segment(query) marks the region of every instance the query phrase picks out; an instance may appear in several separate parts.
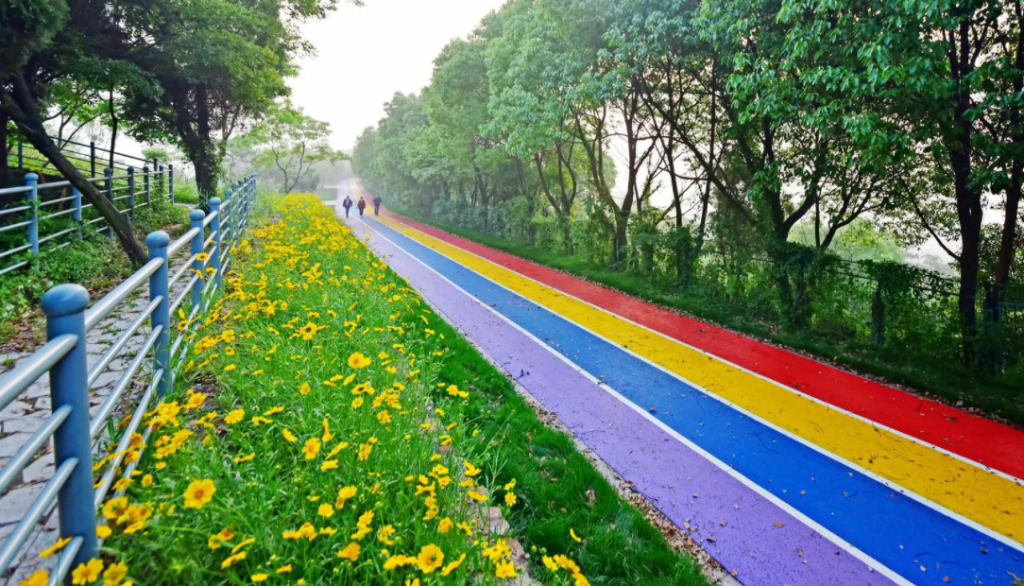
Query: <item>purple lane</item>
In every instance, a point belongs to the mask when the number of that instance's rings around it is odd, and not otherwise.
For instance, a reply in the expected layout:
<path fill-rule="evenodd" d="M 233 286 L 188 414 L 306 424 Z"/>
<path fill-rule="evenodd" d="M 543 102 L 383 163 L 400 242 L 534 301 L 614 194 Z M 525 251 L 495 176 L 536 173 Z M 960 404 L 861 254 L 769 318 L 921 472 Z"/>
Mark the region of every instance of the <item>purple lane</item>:
<path fill-rule="evenodd" d="M 369 236 L 371 245 L 396 273 L 405 278 L 451 322 L 493 359 L 601 459 L 636 488 L 670 520 L 685 531 L 744 585 L 891 585 L 890 580 L 738 480 L 646 418 L 556 356 L 551 351 L 447 281 L 354 217 L 347 222 L 362 238 Z"/>

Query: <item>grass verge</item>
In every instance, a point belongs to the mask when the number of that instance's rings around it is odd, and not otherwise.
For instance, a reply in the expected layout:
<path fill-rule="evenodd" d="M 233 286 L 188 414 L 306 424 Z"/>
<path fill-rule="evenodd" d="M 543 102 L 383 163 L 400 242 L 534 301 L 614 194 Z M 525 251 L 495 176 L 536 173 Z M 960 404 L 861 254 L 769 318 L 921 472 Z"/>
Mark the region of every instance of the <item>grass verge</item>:
<path fill-rule="evenodd" d="M 138 435 L 124 458 L 139 467 L 102 506 L 103 556 L 74 570 L 82 583 L 169 585 L 174 584 L 427 584 L 502 583 L 526 570 L 547 584 L 705 584 L 693 560 L 674 551 L 637 510 L 623 501 L 563 435 L 546 429 L 507 381 L 341 224 L 312 196 L 288 196 L 275 209 L 280 221 L 257 229 L 236 250 L 236 274 L 226 275 L 227 291 L 201 319 L 176 396 L 147 413 L 148 438 Z M 496 510 L 511 523 L 506 535 L 491 535 L 485 528 Z M 516 556 L 513 538 L 527 549 Z"/>
<path fill-rule="evenodd" d="M 1020 381 L 969 372 L 961 364 L 935 360 L 931 357 L 913 358 L 894 356 L 893 349 L 862 346 L 809 330 L 785 331 L 774 325 L 750 317 L 724 299 L 714 299 L 655 282 L 646 277 L 593 264 L 572 256 L 511 242 L 475 231 L 438 222 L 413 212 L 392 207 L 393 211 L 423 223 L 467 239 L 539 264 L 563 271 L 643 300 L 683 312 L 718 325 L 768 342 L 811 354 L 825 361 L 865 374 L 882 378 L 889 383 L 903 386 L 925 395 L 931 395 L 962 408 L 988 414 L 1017 426 L 1024 427 L 1024 396 L 1020 393 Z"/>

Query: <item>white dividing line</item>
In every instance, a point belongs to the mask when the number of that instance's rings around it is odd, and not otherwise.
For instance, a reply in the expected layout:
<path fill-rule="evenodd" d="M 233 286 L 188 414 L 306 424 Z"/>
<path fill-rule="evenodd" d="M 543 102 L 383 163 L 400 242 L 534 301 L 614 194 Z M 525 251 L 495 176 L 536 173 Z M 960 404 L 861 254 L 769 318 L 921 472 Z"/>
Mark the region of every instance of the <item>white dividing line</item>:
<path fill-rule="evenodd" d="M 831 541 L 867 565 L 869 570 L 877 571 L 894 582 L 903 586 L 913 586 L 911 582 L 792 506 L 753 482 L 725 463 L 647 412 L 624 396 L 605 382 L 596 378 L 550 346 L 483 301 L 477 298 L 450 280 L 442 274 L 371 226 L 360 219 L 367 229 L 391 244 L 457 290 L 523 334 L 622 403 L 654 425 L 728 474 L 759 495 Z M 511 293 L 532 303 L 536 304 L 512 291 Z M 540 308 L 551 313 L 547 308 Z"/>
<path fill-rule="evenodd" d="M 674 343 L 690 349 L 806 399 L 885 431 L 958 460 L 964 463 L 1006 479 L 1020 486 L 1024 486 L 1024 480 L 1010 474 L 976 461 L 937 445 L 897 430 L 798 390 L 739 365 L 721 357 L 682 341 L 580 298 L 481 256 L 460 246 L 443 241 L 401 221 L 396 219 L 398 223 L 429 238 L 460 250 L 500 269 L 507 271 L 547 289 L 647 331 Z M 808 358 L 793 353 L 795 357 L 806 359 Z M 821 364 L 829 368 L 835 367 Z"/>
<path fill-rule="evenodd" d="M 855 463 L 849 461 L 721 397 L 619 344 L 547 308 L 539 303 L 480 273 L 435 249 L 427 247 L 443 257 L 501 288 L 530 302 L 565 322 L 581 329 L 699 391 L 781 434 L 902 494 L 940 513 L 956 520 L 1023 553 L 1024 545 L 973 520 L 953 511 L 883 477 Z M 506 268 L 458 247 L 448 244 L 499 268 L 519 276 L 553 292 L 578 301 L 628 323 L 634 323 L 629 320 Z M 688 347 L 716 360 L 721 359 L 639 324 L 634 324 L 671 342 Z M 726 361 L 721 361 L 785 389 L 814 400 L 810 397 Z M 434 237 L 402 224 L 407 227 L 431 239 L 447 244 Z M 1020 486 L 1020 480 L 1003 475 Z M 838 409 L 834 409 L 838 412 L 856 416 Z M 875 428 L 888 429 L 872 423 Z M 937 449 L 929 444 L 923 445 Z M 829 404 L 817 401 L 825 406 Z M 858 418 L 869 423 L 871 421 Z"/>

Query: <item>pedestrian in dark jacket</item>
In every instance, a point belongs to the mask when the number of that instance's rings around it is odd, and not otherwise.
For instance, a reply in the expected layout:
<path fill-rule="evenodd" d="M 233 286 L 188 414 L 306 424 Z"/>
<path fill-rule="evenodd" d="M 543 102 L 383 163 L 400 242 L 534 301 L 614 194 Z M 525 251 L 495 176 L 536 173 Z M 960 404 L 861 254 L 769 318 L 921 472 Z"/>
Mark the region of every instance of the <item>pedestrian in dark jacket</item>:
<path fill-rule="evenodd" d="M 374 210 L 374 215 L 377 216 L 379 215 L 379 211 L 382 201 L 381 196 L 375 196 L 372 201 Z"/>
<path fill-rule="evenodd" d="M 343 206 L 345 210 L 345 217 L 347 218 L 349 217 L 350 209 L 353 203 L 350 197 L 346 195 L 345 199 L 343 201 Z"/>
<path fill-rule="evenodd" d="M 360 216 L 361 217 L 362 217 L 367 204 L 366 203 L 363 197 L 360 197 L 359 201 L 357 205 Z"/>

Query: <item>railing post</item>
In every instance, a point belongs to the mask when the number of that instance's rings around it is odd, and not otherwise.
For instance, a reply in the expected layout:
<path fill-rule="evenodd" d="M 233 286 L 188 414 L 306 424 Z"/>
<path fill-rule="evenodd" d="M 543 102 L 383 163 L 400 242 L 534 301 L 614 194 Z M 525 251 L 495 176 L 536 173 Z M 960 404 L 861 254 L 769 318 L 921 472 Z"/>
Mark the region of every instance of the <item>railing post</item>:
<path fill-rule="evenodd" d="M 190 211 L 191 228 L 198 229 L 198 233 L 193 238 L 191 244 L 191 251 L 192 257 L 203 252 L 204 235 L 203 222 L 205 216 L 202 210 L 197 209 Z M 194 260 L 192 268 L 200 277 L 193 286 L 191 298 L 193 308 L 201 307 L 202 293 L 203 284 L 202 279 L 204 277 L 203 270 L 203 261 L 198 260 Z"/>
<path fill-rule="evenodd" d="M 169 197 L 170 203 L 174 204 L 174 185 L 173 164 L 168 164 L 168 175 Z"/>
<path fill-rule="evenodd" d="M 211 212 L 214 215 L 210 225 L 213 239 L 213 253 L 211 262 L 215 272 L 214 276 L 216 283 L 216 288 L 221 288 L 221 273 L 223 245 L 221 235 L 222 228 L 220 211 L 221 205 L 221 200 L 215 197 L 210 200 Z M 225 189 L 225 201 L 230 200 L 231 194 L 231 189 Z"/>
<path fill-rule="evenodd" d="M 130 166 L 127 168 L 128 198 L 128 211 L 130 220 L 134 220 L 135 196 L 135 184 L 134 167 Z"/>
<path fill-rule="evenodd" d="M 17 153 L 18 169 L 24 169 L 24 149 L 23 140 L 19 139 L 18 144 Z"/>
<path fill-rule="evenodd" d="M 79 238 L 84 238 L 84 225 L 82 219 L 82 200 L 81 193 L 77 187 L 72 187 L 73 204 L 74 208 L 73 217 L 78 225 Z"/>
<path fill-rule="evenodd" d="M 151 276 L 149 282 L 151 302 L 159 297 L 161 300 L 151 316 L 151 327 L 154 331 L 159 327 L 163 327 L 156 340 L 154 347 L 154 372 L 163 369 L 163 375 L 157 387 L 157 392 L 160 397 L 164 397 L 173 386 L 173 380 L 170 365 L 169 346 L 170 327 L 169 300 L 168 253 L 167 248 L 170 241 L 168 234 L 162 231 L 157 231 L 149 234 L 146 239 L 149 255 L 149 260 L 160 257 L 163 261 L 162 266 Z"/>
<path fill-rule="evenodd" d="M 28 239 L 31 246 L 31 252 L 32 256 L 38 256 L 39 252 L 39 236 L 38 227 L 39 219 L 38 182 L 38 175 L 30 172 L 26 174 L 24 178 L 26 186 L 30 188 L 28 194 L 28 198 L 32 216 L 28 228 Z"/>
<path fill-rule="evenodd" d="M 90 431 L 90 407 L 87 381 L 86 336 L 84 311 L 89 303 L 89 295 L 85 288 L 76 284 L 63 284 L 50 289 L 42 298 L 41 307 L 47 318 L 47 340 L 70 334 L 77 337 L 76 345 L 50 369 L 49 378 L 52 407 L 54 411 L 66 405 L 71 408 L 69 415 L 54 433 L 55 463 L 57 470 L 68 461 L 75 460 L 74 468 L 59 493 L 58 502 L 60 533 L 63 538 L 82 537 L 84 541 L 76 555 L 71 568 L 98 556 L 94 499 L 92 449 Z"/>
<path fill-rule="evenodd" d="M 145 201 L 148 207 L 151 203 L 151 192 L 150 169 L 147 165 L 143 167 L 144 179 L 144 189 Z"/>
<path fill-rule="evenodd" d="M 94 141 L 90 141 L 90 165 L 91 177 L 96 178 L 96 146 Z"/>

